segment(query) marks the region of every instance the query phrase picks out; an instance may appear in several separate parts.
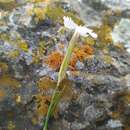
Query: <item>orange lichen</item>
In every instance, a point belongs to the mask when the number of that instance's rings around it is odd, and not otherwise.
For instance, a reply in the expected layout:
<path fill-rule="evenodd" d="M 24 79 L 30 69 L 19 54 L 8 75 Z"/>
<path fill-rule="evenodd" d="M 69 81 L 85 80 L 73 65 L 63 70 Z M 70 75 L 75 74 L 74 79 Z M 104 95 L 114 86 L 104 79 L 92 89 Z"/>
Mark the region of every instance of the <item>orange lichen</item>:
<path fill-rule="evenodd" d="M 75 65 L 78 60 L 82 62 L 85 58 L 88 58 L 93 55 L 94 51 L 93 48 L 87 45 L 81 45 L 83 46 L 74 48 L 74 50 L 70 63 L 71 66 L 75 68 Z"/>
<path fill-rule="evenodd" d="M 69 64 L 70 64 L 70 68 L 73 69 L 75 68 L 75 65 L 78 60 L 82 62 L 84 62 L 82 61 L 86 58 L 89 58 L 93 55 L 94 51 L 94 49 L 88 45 L 83 45 L 79 47 L 75 47 L 72 54 L 72 57 Z M 64 57 L 60 52 L 56 51 L 52 52 L 49 56 L 48 54 L 46 61 L 44 62 L 51 68 L 56 70 L 59 69 L 60 66 Z"/>
<path fill-rule="evenodd" d="M 3 90 L 0 90 L 0 100 L 1 102 L 4 98 L 6 94 L 5 93 Z"/>
<path fill-rule="evenodd" d="M 118 119 L 120 116 L 120 112 L 116 111 L 117 112 L 113 112 L 110 114 L 111 118 L 116 119 Z"/>
<path fill-rule="evenodd" d="M 56 70 L 57 68 L 58 70 L 62 62 L 64 56 L 59 52 L 57 51 L 52 52 L 50 55 L 49 54 L 45 62 L 49 67 Z"/>

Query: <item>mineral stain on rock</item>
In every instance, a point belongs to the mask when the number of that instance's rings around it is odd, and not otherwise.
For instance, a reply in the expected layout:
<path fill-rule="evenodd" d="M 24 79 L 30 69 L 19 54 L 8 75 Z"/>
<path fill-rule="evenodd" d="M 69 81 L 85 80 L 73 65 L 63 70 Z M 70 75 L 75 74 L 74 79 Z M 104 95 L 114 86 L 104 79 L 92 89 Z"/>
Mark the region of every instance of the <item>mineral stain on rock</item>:
<path fill-rule="evenodd" d="M 45 0 L 0 0 L 0 129 L 15 130 L 41 130 L 44 126 L 43 122 L 46 116 L 53 92 L 56 87 L 58 73 L 72 35 L 74 31 L 70 31 L 63 26 L 63 17 L 66 16 L 70 17 L 78 24 L 91 27 L 99 36 L 96 40 L 89 36 L 86 38 L 81 37 L 75 45 L 66 75 L 66 77 L 59 86 L 60 94 L 60 99 L 58 104 L 51 117 L 48 130 L 130 130 L 130 77 L 129 30 L 130 17 L 129 4 L 130 4 L 129 0 L 121 1 L 121 2 L 109 0 L 103 1 L 105 0 L 80 0 L 82 1 L 74 0 L 53 1 Z"/>

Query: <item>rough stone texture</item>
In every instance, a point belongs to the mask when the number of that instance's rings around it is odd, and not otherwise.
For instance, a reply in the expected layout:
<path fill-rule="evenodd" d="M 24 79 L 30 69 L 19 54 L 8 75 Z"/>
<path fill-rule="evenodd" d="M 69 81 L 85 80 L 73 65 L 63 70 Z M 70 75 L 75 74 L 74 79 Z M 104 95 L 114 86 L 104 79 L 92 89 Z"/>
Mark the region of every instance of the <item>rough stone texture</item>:
<path fill-rule="evenodd" d="M 0 9 L 0 21 L 0 33 L 8 35 L 2 35 L 0 41 L 0 127 L 16 130 L 41 130 L 43 126 L 43 121 L 45 118 L 44 110 L 49 103 L 49 99 L 45 99 L 47 95 L 51 95 L 57 80 L 58 70 L 51 69 L 45 62 L 45 60 L 49 54 L 56 50 L 61 51 L 64 55 L 69 41 L 73 33 L 66 30 L 60 33 L 59 29 L 64 26 L 60 22 L 56 22 L 51 19 L 47 18 L 37 23 L 35 20 L 35 15 L 28 15 L 28 10 L 34 7 L 32 3 L 25 4 L 22 0 L 18 0 L 16 2 L 22 4 L 21 6 L 15 5 L 13 10 L 7 10 L 13 8 L 4 8 L 7 3 L 1 5 L 4 10 Z M 68 69 L 67 74 L 67 79 L 63 82 L 63 86 L 66 86 L 67 100 L 62 99 L 58 106 L 58 118 L 51 118 L 49 125 L 49 130 L 122 130 L 130 127 L 130 55 L 123 47 L 117 47 L 111 43 L 110 45 L 106 45 L 104 48 L 100 48 L 101 43 L 99 39 L 97 39 L 96 43 L 92 46 L 95 51 L 91 58 L 87 58 L 82 61 L 77 60 L 75 70 Z M 121 15 L 115 15 L 111 9 L 115 11 L 119 6 L 119 1 L 101 0 L 86 0 L 80 1 L 72 0 L 69 4 L 65 3 L 59 4 L 65 11 L 73 12 L 72 6 L 76 10 L 87 25 L 94 28 L 98 25 L 102 25 L 108 10 L 111 12 L 108 21 L 108 25 L 111 26 L 113 19 L 119 24 L 113 25 L 112 30 L 113 41 L 115 41 L 115 34 L 118 35 L 118 40 L 125 45 L 129 45 L 129 28 L 126 27 L 129 25 L 129 19 L 123 19 L 129 16 L 129 0 L 122 1 L 120 8 Z M 43 8 L 44 5 L 39 4 L 35 4 L 36 7 Z M 59 43 L 63 43 L 64 48 L 59 48 Z M 25 45 L 20 48 L 18 42 Z M 41 85 L 39 82 L 42 78 L 44 79 Z M 79 46 L 83 39 L 82 37 L 79 42 Z M 49 86 L 49 91 L 44 89 Z M 104 61 L 104 57 L 109 58 Z M 40 111 L 41 106 L 44 111 Z M 78 15 L 74 11 L 76 17 Z M 43 39 L 43 43 L 39 44 Z M 40 54 L 41 48 L 42 50 L 42 54 Z M 11 53 L 16 51 L 16 54 Z M 20 54 L 17 56 L 17 51 Z M 33 61 L 34 59 L 39 61 Z M 40 44 L 40 51 L 39 49 Z"/>
<path fill-rule="evenodd" d="M 130 20 L 128 19 L 121 19 L 121 20 L 118 25 L 116 25 L 112 33 L 113 40 L 115 44 L 122 43 L 123 43 L 126 48 L 129 53 L 130 51 L 130 44 L 129 40 L 130 42 L 130 37 L 129 33 L 130 27 L 129 29 L 130 25 Z"/>

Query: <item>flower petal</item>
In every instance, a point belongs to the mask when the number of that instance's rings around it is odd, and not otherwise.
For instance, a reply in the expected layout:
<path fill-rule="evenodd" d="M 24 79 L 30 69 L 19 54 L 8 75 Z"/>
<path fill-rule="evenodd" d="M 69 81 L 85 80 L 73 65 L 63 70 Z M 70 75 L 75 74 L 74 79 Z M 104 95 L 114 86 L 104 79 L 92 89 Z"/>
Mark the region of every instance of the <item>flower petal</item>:
<path fill-rule="evenodd" d="M 64 21 L 64 25 L 65 27 L 70 29 L 75 30 L 78 25 L 75 23 L 74 22 L 71 18 L 65 16 L 63 17 Z"/>
<path fill-rule="evenodd" d="M 84 26 L 80 26 L 75 23 L 70 17 L 65 16 L 63 17 L 64 21 L 64 26 L 69 29 L 77 31 L 81 36 L 87 37 L 88 35 L 88 34 L 94 38 L 96 39 L 97 38 L 97 34 L 93 32 L 94 31 Z"/>

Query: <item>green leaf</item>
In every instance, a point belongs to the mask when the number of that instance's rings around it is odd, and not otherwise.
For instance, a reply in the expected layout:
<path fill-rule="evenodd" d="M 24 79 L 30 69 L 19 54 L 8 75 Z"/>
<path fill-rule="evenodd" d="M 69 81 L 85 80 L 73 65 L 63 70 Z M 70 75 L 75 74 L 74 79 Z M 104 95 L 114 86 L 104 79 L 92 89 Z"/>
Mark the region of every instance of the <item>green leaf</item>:
<path fill-rule="evenodd" d="M 68 67 L 69 63 L 72 53 L 74 47 L 76 42 L 77 42 L 78 36 L 79 38 L 79 34 L 76 30 L 75 33 L 73 35 L 71 40 L 67 49 L 67 51 L 64 58 L 59 71 L 58 78 L 57 86 L 59 86 L 60 82 L 65 78 L 66 71 Z"/>

